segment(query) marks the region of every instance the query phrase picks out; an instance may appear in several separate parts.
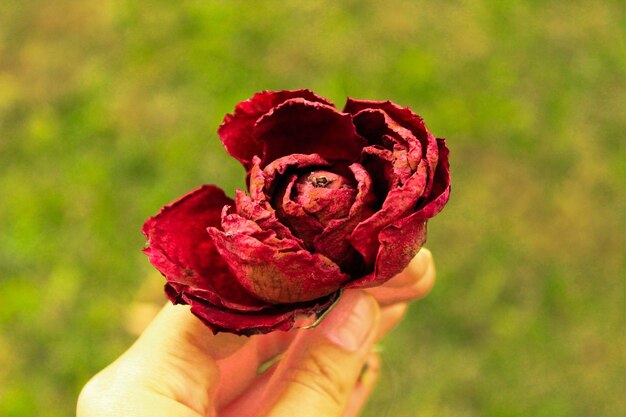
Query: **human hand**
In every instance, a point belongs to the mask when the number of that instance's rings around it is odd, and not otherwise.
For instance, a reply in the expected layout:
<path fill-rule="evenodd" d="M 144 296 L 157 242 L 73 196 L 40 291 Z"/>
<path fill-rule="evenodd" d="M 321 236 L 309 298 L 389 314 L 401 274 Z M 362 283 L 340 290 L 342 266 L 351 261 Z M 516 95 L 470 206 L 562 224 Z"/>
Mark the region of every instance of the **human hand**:
<path fill-rule="evenodd" d="M 198 417 L 202 416 L 237 417 L 267 416 L 276 417 L 357 416 L 368 398 L 379 370 L 378 356 L 373 351 L 373 344 L 392 329 L 403 317 L 409 301 L 425 295 L 434 283 L 434 265 L 429 251 L 423 248 L 407 269 L 381 287 L 365 290 L 348 290 L 324 320 L 314 329 L 278 332 L 246 338 L 229 334 L 214 335 L 183 306 L 167 305 L 128 351 L 89 381 L 82 391 L 78 401 L 77 417 Z M 258 371 L 276 356 L 281 359 L 264 372 Z"/>

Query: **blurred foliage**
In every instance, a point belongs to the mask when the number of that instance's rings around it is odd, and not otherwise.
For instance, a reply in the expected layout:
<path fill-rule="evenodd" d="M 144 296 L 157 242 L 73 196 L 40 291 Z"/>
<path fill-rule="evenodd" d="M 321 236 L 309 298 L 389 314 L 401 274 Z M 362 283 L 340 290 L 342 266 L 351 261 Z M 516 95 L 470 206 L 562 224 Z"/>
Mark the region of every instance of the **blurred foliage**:
<path fill-rule="evenodd" d="M 133 338 L 121 323 L 152 270 L 140 250 L 144 243 L 139 227 L 164 204 L 202 183 L 217 183 L 230 193 L 243 185 L 242 170 L 224 151 L 214 132 L 225 113 L 257 90 L 307 87 L 342 104 L 346 97 L 394 100 L 421 113 L 434 133 L 447 138 L 452 151 L 453 195 L 445 212 L 430 223 L 429 245 L 438 263 L 438 282 L 430 296 L 411 307 L 410 316 L 385 343 L 384 376 L 364 416 L 626 416 L 626 284 L 625 277 L 626 179 L 626 8 L 622 1 L 319 1 L 234 1 L 4 0 L 0 8 L 0 416 L 72 416 L 76 395 L 87 379 L 121 353 Z"/>

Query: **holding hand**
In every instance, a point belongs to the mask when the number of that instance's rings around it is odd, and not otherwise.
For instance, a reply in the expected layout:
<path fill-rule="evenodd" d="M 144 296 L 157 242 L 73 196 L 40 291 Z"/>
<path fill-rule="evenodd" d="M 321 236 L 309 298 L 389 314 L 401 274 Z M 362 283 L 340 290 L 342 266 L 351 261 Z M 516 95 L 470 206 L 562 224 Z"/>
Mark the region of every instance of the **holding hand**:
<path fill-rule="evenodd" d="M 381 287 L 367 290 L 346 290 L 339 302 L 314 329 L 272 333 L 248 338 L 224 333 L 214 335 L 183 306 L 167 305 L 128 351 L 89 381 L 80 394 L 77 411 L 77 417 L 198 417 L 202 416 L 237 417 L 269 416 L 274 417 L 330 417 L 357 416 L 369 396 L 379 370 L 379 361 L 372 345 L 399 323 L 407 308 L 407 302 L 425 295 L 434 284 L 434 265 L 429 251 L 423 248 L 405 270 Z"/>

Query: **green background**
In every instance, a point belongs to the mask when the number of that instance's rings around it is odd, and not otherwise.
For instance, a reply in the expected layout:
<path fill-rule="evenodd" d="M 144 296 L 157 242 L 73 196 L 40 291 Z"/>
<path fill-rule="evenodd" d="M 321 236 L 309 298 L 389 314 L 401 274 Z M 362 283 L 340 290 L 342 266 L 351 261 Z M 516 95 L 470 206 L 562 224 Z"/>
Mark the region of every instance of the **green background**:
<path fill-rule="evenodd" d="M 346 96 L 393 100 L 421 114 L 434 134 L 448 138 L 454 187 L 449 205 L 430 225 L 429 242 L 438 266 L 438 281 L 430 296 L 412 306 L 409 317 L 384 344 L 384 374 L 364 416 L 547 416 L 626 416 L 626 259 L 626 196 L 626 8 L 621 1 L 259 1 L 245 1 L 3 0 L 0 11 L 0 416 L 72 416 L 77 393 L 88 378 L 120 354 L 134 337 L 124 324 L 137 301 L 161 297 L 151 266 L 140 250 L 145 242 L 139 228 L 159 207 L 203 183 L 217 183 L 230 194 L 243 184 L 243 169 L 226 155 L 215 133 L 224 114 L 258 90 L 308 87 L 342 106 Z"/>

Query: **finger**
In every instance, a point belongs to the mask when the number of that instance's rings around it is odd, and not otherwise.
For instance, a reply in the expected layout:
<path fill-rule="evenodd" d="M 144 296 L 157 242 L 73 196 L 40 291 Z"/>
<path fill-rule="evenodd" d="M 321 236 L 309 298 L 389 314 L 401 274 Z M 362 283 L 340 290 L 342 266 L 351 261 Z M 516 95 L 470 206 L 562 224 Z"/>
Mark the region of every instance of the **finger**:
<path fill-rule="evenodd" d="M 181 356 L 188 353 L 203 356 L 197 360 L 192 357 L 182 357 L 181 360 L 196 362 L 208 358 L 215 360 L 220 359 L 232 354 L 239 349 L 247 342 L 248 338 L 228 333 L 220 333 L 215 335 L 196 317 L 190 311 L 189 306 L 175 305 L 167 303 L 128 352 L 144 356 L 148 353 L 150 358 L 158 359 L 167 355 L 176 355 Z"/>
<path fill-rule="evenodd" d="M 111 384 L 111 382 L 100 379 L 92 379 L 82 390 L 78 399 L 76 417 L 124 417 L 128 416 L 139 417 L 198 417 L 215 416 L 209 412 L 195 410 L 155 392 L 129 389 L 119 384 Z"/>
<path fill-rule="evenodd" d="M 380 359 L 377 353 L 370 353 L 365 367 L 360 376 L 359 380 L 352 393 L 345 411 L 344 417 L 357 417 L 361 412 L 368 400 L 379 376 L 380 370 Z"/>
<path fill-rule="evenodd" d="M 263 405 L 267 402 L 265 394 L 266 390 L 277 367 L 273 367 L 255 378 L 240 395 L 228 403 L 217 408 L 219 417 L 256 417 L 260 415 L 259 411 Z"/>
<path fill-rule="evenodd" d="M 398 303 L 385 307 L 381 309 L 381 315 L 380 324 L 377 330 L 375 341 L 377 342 L 385 336 L 391 331 L 399 324 L 406 314 L 408 307 L 408 303 Z"/>
<path fill-rule="evenodd" d="M 219 370 L 215 360 L 233 354 L 248 342 L 248 338 L 225 333 L 214 335 L 201 321 L 191 314 L 188 307 L 167 304 L 129 351 L 127 360 L 134 366 L 140 365 L 146 372 L 154 384 L 155 375 L 162 379 L 155 382 L 163 390 L 168 389 L 171 397 L 189 405 L 208 402 L 211 397 L 207 394 L 215 392 L 219 378 Z"/>
<path fill-rule="evenodd" d="M 123 391 L 127 395 L 148 395 L 152 392 L 172 399 L 203 415 L 214 406 L 213 396 L 219 379 L 219 372 L 215 358 L 223 357 L 233 353 L 246 343 L 247 338 L 223 333 L 215 335 L 194 316 L 190 312 L 188 307 L 168 304 L 160 312 L 136 342 L 117 360 L 93 379 L 95 384 L 108 387 L 118 394 Z M 142 405 L 135 400 L 134 404 L 142 410 Z"/>
<path fill-rule="evenodd" d="M 357 417 L 366 403 L 377 381 L 380 370 L 380 359 L 377 353 L 372 352 L 369 355 L 366 362 L 359 375 L 358 380 L 351 395 L 347 405 L 344 417 Z M 262 402 L 263 394 L 272 376 L 272 370 L 257 377 L 255 383 L 241 396 L 224 408 L 219 409 L 218 415 L 221 417 L 245 417 L 251 414 L 251 410 L 258 410 Z"/>
<path fill-rule="evenodd" d="M 366 291 L 373 295 L 382 306 L 411 301 L 422 297 L 428 293 L 434 284 L 435 278 L 435 268 L 431 252 L 427 248 L 422 248 L 405 269 L 393 278 L 381 286 L 374 288 L 366 289 Z"/>
<path fill-rule="evenodd" d="M 246 410 L 258 408 L 258 403 L 273 370 L 277 366 L 277 362 L 261 376 L 257 372 L 259 365 L 278 357 L 287 350 L 297 331 L 285 332 L 287 333 L 278 332 L 261 336 L 253 336 L 251 341 L 236 353 L 222 361 L 218 361 L 223 379 L 230 383 L 221 385 L 218 390 L 216 403 L 221 417 L 243 416 Z M 378 341 L 396 327 L 404 316 L 408 307 L 407 303 L 400 303 L 381 309 L 379 326 L 374 341 Z M 377 370 L 379 366 L 377 362 L 368 368 Z M 279 340 L 268 340 L 268 337 L 274 337 L 279 336 Z M 249 355 L 250 351 L 254 352 L 257 356 Z M 359 390 L 358 385 L 354 390 Z M 364 392 L 362 387 L 360 391 Z"/>
<path fill-rule="evenodd" d="M 236 399 L 237 404 L 241 402 L 239 396 L 245 392 L 249 393 L 249 387 L 262 385 L 260 375 L 269 369 L 261 369 L 262 366 L 269 366 L 275 363 L 288 348 L 296 335 L 297 331 L 281 332 L 277 331 L 272 333 L 250 337 L 250 341 L 238 351 L 232 355 L 217 362 L 222 379 L 227 382 L 219 386 L 216 397 L 216 403 L 218 410 Z"/>
<path fill-rule="evenodd" d="M 373 298 L 362 291 L 346 291 L 341 301 L 316 328 L 300 332 L 281 363 L 277 367 L 265 391 L 264 403 L 271 405 L 265 416 L 280 417 L 297 415 L 302 417 L 333 416 L 342 416 L 372 345 L 378 325 L 380 312 L 377 304 Z"/>
<path fill-rule="evenodd" d="M 257 372 L 261 365 L 279 356 L 286 351 L 297 332 L 292 330 L 291 332 L 277 332 L 266 335 L 251 337 L 251 341 L 236 353 L 222 361 L 218 361 L 221 374 L 230 383 L 221 385 L 218 390 L 216 402 L 218 409 L 224 408 L 225 415 L 241 415 L 242 411 L 249 408 L 247 404 L 258 400 L 259 395 L 268 379 L 260 377 Z M 383 307 L 381 310 L 379 327 L 374 341 L 378 341 L 396 327 L 405 315 L 408 307 L 406 303 L 401 302 Z M 254 393 L 251 388 L 255 388 Z"/>

